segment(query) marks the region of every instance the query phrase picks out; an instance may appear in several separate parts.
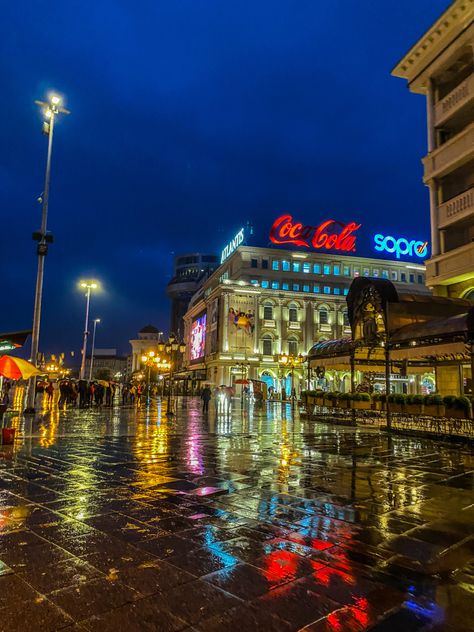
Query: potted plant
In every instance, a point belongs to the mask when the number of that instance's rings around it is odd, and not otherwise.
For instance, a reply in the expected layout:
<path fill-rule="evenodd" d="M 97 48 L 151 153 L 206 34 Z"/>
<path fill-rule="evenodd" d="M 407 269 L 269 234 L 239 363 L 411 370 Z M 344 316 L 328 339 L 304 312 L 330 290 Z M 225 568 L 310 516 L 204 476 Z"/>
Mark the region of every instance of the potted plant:
<path fill-rule="evenodd" d="M 355 393 L 352 395 L 351 408 L 359 410 L 368 410 L 371 406 L 371 396 L 367 393 Z"/>
<path fill-rule="evenodd" d="M 445 408 L 446 416 L 450 417 L 459 418 L 471 418 L 472 414 L 471 402 L 467 397 L 463 396 L 458 397 L 450 395 L 443 397 L 443 401 Z"/>
<path fill-rule="evenodd" d="M 426 415 L 433 416 L 445 416 L 445 407 L 443 402 L 443 398 L 438 394 L 431 394 L 424 397 L 424 411 Z"/>
<path fill-rule="evenodd" d="M 422 414 L 424 410 L 424 399 L 422 395 L 414 394 L 416 395 L 407 395 L 405 401 L 407 412 L 411 414 Z"/>

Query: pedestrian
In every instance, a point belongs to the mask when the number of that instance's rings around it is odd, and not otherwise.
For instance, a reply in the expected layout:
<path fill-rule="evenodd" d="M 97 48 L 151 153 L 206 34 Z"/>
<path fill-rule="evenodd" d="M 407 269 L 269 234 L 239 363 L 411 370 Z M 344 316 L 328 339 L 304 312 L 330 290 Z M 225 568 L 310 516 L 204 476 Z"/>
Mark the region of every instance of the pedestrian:
<path fill-rule="evenodd" d="M 211 399 L 212 395 L 211 390 L 208 385 L 206 385 L 203 390 L 201 394 L 201 398 L 203 402 L 203 413 L 207 415 L 209 407 L 209 402 Z"/>
<path fill-rule="evenodd" d="M 88 387 L 86 380 L 80 379 L 78 384 L 79 398 L 79 406 L 80 408 L 84 408 L 86 406 Z"/>
<path fill-rule="evenodd" d="M 54 391 L 54 386 L 52 381 L 49 381 L 47 386 L 45 390 L 46 390 L 47 398 L 47 404 L 50 406 L 52 403 Z"/>
<path fill-rule="evenodd" d="M 67 402 L 68 396 L 68 384 L 67 380 L 61 380 L 59 384 L 60 398 L 59 396 L 58 407 L 59 408 L 65 407 Z"/>

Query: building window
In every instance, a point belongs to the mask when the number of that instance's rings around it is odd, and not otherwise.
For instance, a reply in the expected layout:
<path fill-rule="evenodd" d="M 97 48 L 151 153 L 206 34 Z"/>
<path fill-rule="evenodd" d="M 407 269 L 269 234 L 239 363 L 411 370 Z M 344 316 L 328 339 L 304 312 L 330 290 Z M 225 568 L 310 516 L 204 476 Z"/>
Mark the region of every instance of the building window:
<path fill-rule="evenodd" d="M 336 275 L 340 275 L 340 266 L 338 265 L 334 265 L 333 268 L 333 274 Z"/>
<path fill-rule="evenodd" d="M 266 259 L 262 259 L 262 268 L 264 269 L 268 269 L 268 260 Z"/>
<path fill-rule="evenodd" d="M 359 277 L 360 275 L 360 271 L 359 267 L 354 267 L 353 270 L 353 276 L 355 277 Z"/>
<path fill-rule="evenodd" d="M 267 320 L 273 320 L 273 305 L 268 302 L 264 304 L 264 319 Z"/>
<path fill-rule="evenodd" d="M 335 287 L 333 290 L 334 295 L 340 295 L 340 288 Z"/>
<path fill-rule="evenodd" d="M 320 308 L 319 313 L 319 323 L 322 324 L 328 324 L 329 321 L 328 316 L 328 312 L 326 308 Z"/>
<path fill-rule="evenodd" d="M 293 272 L 299 272 L 300 270 L 300 263 L 298 262 L 293 262 L 292 266 Z"/>
<path fill-rule="evenodd" d="M 273 260 L 272 263 L 272 270 L 274 270 L 278 271 L 280 266 L 279 265 L 279 261 L 277 260 Z"/>
<path fill-rule="evenodd" d="M 392 281 L 396 281 L 398 280 L 398 276 L 397 271 L 392 271 L 391 274 L 391 279 Z"/>
<path fill-rule="evenodd" d="M 343 274 L 346 276 L 350 276 L 350 266 L 346 266 L 346 264 L 343 268 Z"/>
<path fill-rule="evenodd" d="M 292 287 L 293 291 L 299 291 L 300 288 L 299 284 L 293 283 Z"/>
<path fill-rule="evenodd" d="M 264 335 L 262 338 L 263 355 L 273 355 L 273 343 L 272 339 L 270 335 Z"/>
<path fill-rule="evenodd" d="M 269 286 L 269 281 L 267 280 L 262 280 L 261 282 L 261 286 L 263 289 L 267 289 Z"/>
<path fill-rule="evenodd" d="M 304 264 L 303 262 L 302 269 L 303 273 L 310 273 L 311 271 L 311 264 L 306 262 Z"/>
<path fill-rule="evenodd" d="M 251 285 L 257 285 L 259 284 L 258 280 L 254 279 L 253 278 L 250 282 Z"/>
<path fill-rule="evenodd" d="M 387 279 L 389 278 L 389 274 L 387 270 L 382 270 L 382 278 Z"/>
<path fill-rule="evenodd" d="M 313 288 L 313 292 L 315 293 L 319 293 L 320 291 L 320 286 L 318 285 L 314 285 Z"/>
<path fill-rule="evenodd" d="M 303 292 L 309 292 L 310 290 L 310 286 L 308 284 L 304 284 L 303 287 Z"/>
<path fill-rule="evenodd" d="M 348 314 L 347 310 L 344 310 L 343 313 L 343 326 L 345 327 L 349 327 L 350 325 L 349 321 Z"/>
<path fill-rule="evenodd" d="M 414 273 L 410 273 L 409 278 L 409 282 L 411 283 L 415 283 L 415 275 Z"/>
<path fill-rule="evenodd" d="M 323 274 L 327 275 L 331 273 L 330 265 L 328 264 L 324 264 L 323 267 Z"/>
<path fill-rule="evenodd" d="M 401 271 L 400 278 L 401 282 L 406 282 L 406 273 L 402 272 Z"/>
<path fill-rule="evenodd" d="M 320 264 L 314 264 L 313 267 L 313 273 L 316 274 L 320 274 L 321 272 L 321 268 Z"/>
<path fill-rule="evenodd" d="M 344 296 L 347 296 L 349 291 L 349 289 L 348 288 L 344 288 L 343 292 Z"/>
<path fill-rule="evenodd" d="M 286 272 L 289 271 L 290 271 L 290 265 L 289 261 L 284 260 L 283 262 L 282 260 L 282 270 Z"/>
<path fill-rule="evenodd" d="M 379 270 L 377 269 L 373 269 L 373 273 L 372 276 L 376 278 L 380 277 L 379 276 Z"/>
<path fill-rule="evenodd" d="M 251 267 L 253 268 L 257 268 L 258 266 L 258 260 L 254 258 L 252 258 L 251 261 Z"/>
<path fill-rule="evenodd" d="M 326 294 L 330 294 L 330 292 L 331 288 L 328 286 L 324 286 L 323 289 L 323 293 Z"/>
<path fill-rule="evenodd" d="M 285 282 L 283 283 L 282 284 L 282 290 L 289 290 L 289 284 Z"/>
<path fill-rule="evenodd" d="M 417 280 L 418 284 L 423 284 L 423 277 L 420 273 L 417 277 Z"/>
<path fill-rule="evenodd" d="M 289 338 L 288 341 L 288 351 L 289 355 L 296 356 L 298 355 L 298 341 L 294 338 Z"/>
<path fill-rule="evenodd" d="M 363 274 L 366 278 L 367 277 L 370 275 L 370 271 L 369 268 L 364 268 L 363 270 Z"/>
<path fill-rule="evenodd" d="M 275 282 L 274 280 L 271 284 L 271 288 L 274 289 L 278 290 L 279 288 L 279 282 Z"/>
<path fill-rule="evenodd" d="M 289 322 L 297 322 L 298 318 L 297 319 L 298 310 L 297 306 L 294 304 L 290 304 L 289 307 Z"/>

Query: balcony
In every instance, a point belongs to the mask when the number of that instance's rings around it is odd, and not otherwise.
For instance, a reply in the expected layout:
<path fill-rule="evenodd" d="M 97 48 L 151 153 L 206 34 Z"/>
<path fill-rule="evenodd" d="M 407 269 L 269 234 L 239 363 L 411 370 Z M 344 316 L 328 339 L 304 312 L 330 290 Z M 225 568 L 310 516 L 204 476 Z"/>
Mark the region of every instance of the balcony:
<path fill-rule="evenodd" d="M 438 228 L 444 228 L 451 224 L 465 219 L 474 214 L 474 186 L 466 191 L 450 199 L 438 207 Z"/>
<path fill-rule="evenodd" d="M 431 259 L 426 262 L 426 282 L 428 286 L 447 285 L 460 282 L 469 278 L 472 278 L 474 269 L 474 242 L 472 242 L 448 252 L 437 256 Z"/>
<path fill-rule="evenodd" d="M 433 178 L 442 176 L 448 173 L 464 163 L 474 156 L 474 123 L 472 123 L 453 138 L 442 145 L 423 158 L 424 170 L 424 181 L 427 182 Z"/>
<path fill-rule="evenodd" d="M 434 108 L 434 125 L 439 126 L 453 116 L 472 101 L 474 100 L 474 72 L 447 95 L 436 104 Z"/>
<path fill-rule="evenodd" d="M 301 323 L 299 322 L 293 321 L 289 321 L 288 324 L 288 329 L 295 330 L 300 330 L 301 328 Z"/>
<path fill-rule="evenodd" d="M 263 327 L 268 328 L 274 328 L 276 327 L 276 323 L 274 319 L 263 319 Z"/>

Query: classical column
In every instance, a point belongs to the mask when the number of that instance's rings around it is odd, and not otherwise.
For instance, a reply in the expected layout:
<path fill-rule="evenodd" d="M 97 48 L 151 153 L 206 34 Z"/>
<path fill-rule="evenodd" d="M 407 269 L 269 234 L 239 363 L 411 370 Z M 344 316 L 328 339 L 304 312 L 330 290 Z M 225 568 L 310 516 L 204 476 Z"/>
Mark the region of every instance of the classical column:
<path fill-rule="evenodd" d="M 260 319 L 259 308 L 259 301 L 258 296 L 254 296 L 254 321 L 253 344 L 253 353 L 259 353 L 259 323 Z"/>
<path fill-rule="evenodd" d="M 314 343 L 313 336 L 313 317 L 312 302 L 306 299 L 304 302 L 305 315 L 305 319 L 303 333 L 303 351 L 307 353 L 309 352 Z"/>
<path fill-rule="evenodd" d="M 430 213 L 431 235 L 431 257 L 440 254 L 440 249 L 438 225 L 438 197 L 437 184 L 434 179 L 428 183 L 430 194 Z M 426 96 L 427 102 L 427 134 L 428 154 L 436 149 L 436 142 L 434 122 L 434 87 L 430 79 Z"/>
<path fill-rule="evenodd" d="M 276 308 L 276 316 L 275 320 L 276 324 L 277 340 L 276 342 L 277 354 L 282 354 L 282 339 L 281 341 L 282 335 L 282 316 L 283 318 L 282 309 L 282 305 L 283 301 L 280 299 L 278 299 L 278 308 Z"/>
<path fill-rule="evenodd" d="M 222 339 L 222 349 L 225 353 L 229 350 L 228 335 L 229 310 L 229 294 L 226 292 L 222 294 L 223 299 L 222 329 L 223 334 Z"/>

